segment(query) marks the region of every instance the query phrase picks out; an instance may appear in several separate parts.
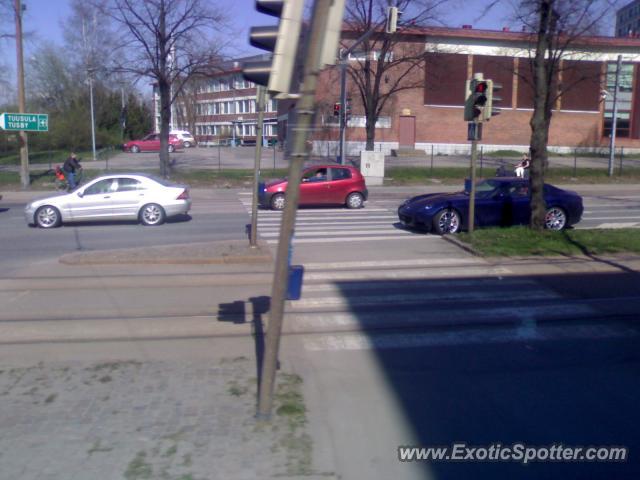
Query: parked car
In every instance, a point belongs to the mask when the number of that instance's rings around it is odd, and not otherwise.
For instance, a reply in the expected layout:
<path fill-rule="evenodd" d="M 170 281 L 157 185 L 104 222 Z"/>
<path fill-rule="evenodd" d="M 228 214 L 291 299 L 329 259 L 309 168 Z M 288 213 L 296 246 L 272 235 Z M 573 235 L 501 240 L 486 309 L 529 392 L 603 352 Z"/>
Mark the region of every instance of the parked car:
<path fill-rule="evenodd" d="M 191 133 L 185 130 L 171 130 L 169 135 L 174 135 L 182 141 L 184 148 L 189 148 L 197 146 L 197 142 Z"/>
<path fill-rule="evenodd" d="M 67 194 L 49 197 L 34 201 L 26 205 L 24 213 L 27 223 L 43 228 L 52 228 L 68 222 L 103 220 L 139 220 L 143 225 L 153 226 L 162 224 L 165 219 L 176 215 L 188 213 L 191 203 L 188 187 L 143 174 L 113 174 L 101 176 Z"/>
<path fill-rule="evenodd" d="M 476 185 L 475 222 L 476 227 L 521 225 L 529 223 L 531 210 L 530 205 L 530 184 L 528 179 L 513 177 L 496 177 L 481 181 Z M 398 207 L 398 214 L 400 222 L 407 227 L 441 234 L 458 232 L 468 226 L 469 200 L 469 192 L 467 188 L 463 192 L 449 193 L 439 193 L 416 196 L 407 200 Z M 544 184 L 544 196 L 547 208 L 545 223 L 546 228 L 552 230 L 561 230 L 579 222 L 583 212 L 583 204 L 581 196 L 574 192 L 558 188 L 549 184 Z"/>
<path fill-rule="evenodd" d="M 333 165 L 318 165 L 304 169 L 300 186 L 299 206 L 315 205 L 345 205 L 349 208 L 362 208 L 368 196 L 368 191 L 363 177 L 357 169 L 351 166 Z M 259 202 L 262 207 L 282 210 L 285 205 L 285 193 L 287 185 L 287 179 L 281 179 L 259 184 Z"/>
<path fill-rule="evenodd" d="M 138 153 L 142 151 L 160 151 L 160 134 L 152 133 L 139 140 L 133 140 L 126 143 L 122 146 L 124 151 L 129 151 L 133 153 Z M 182 141 L 175 135 L 170 134 L 168 140 L 168 150 L 170 153 L 183 147 Z"/>

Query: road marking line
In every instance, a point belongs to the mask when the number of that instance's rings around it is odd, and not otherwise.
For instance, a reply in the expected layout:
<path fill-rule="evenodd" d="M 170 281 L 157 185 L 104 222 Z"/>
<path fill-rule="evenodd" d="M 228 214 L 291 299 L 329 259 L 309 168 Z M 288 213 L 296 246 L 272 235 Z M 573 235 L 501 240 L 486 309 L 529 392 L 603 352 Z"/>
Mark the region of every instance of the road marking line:
<path fill-rule="evenodd" d="M 462 276 L 471 277 L 497 275 L 495 276 L 510 275 L 514 272 L 505 267 L 494 267 L 461 265 L 463 266 L 447 266 L 450 268 L 445 268 L 437 267 L 437 277 L 434 276 L 434 269 L 419 269 L 388 271 L 384 270 L 368 271 L 357 271 L 310 272 L 305 274 L 305 281 L 361 281 L 370 280 L 374 281 L 387 280 L 421 280 L 437 278 L 456 278 Z M 389 240 L 401 240 L 406 238 L 396 238 L 390 237 Z"/>
<path fill-rule="evenodd" d="M 395 290 L 402 290 L 406 291 L 406 285 L 402 282 L 396 280 L 372 282 L 368 280 L 359 281 L 356 279 L 338 284 L 334 283 L 314 284 L 308 284 L 303 285 L 302 292 L 303 297 L 308 293 L 327 293 L 339 296 L 344 295 L 349 292 L 372 292 L 380 290 L 389 292 Z M 539 284 L 532 280 L 522 280 L 515 277 L 506 281 L 498 279 L 470 279 L 466 280 L 446 279 L 442 280 L 438 279 L 425 278 L 418 280 L 418 283 L 423 284 L 428 288 L 503 288 L 507 287 L 512 288 L 539 288 Z"/>
<path fill-rule="evenodd" d="M 402 240 L 414 240 L 425 241 L 425 239 L 436 239 L 436 237 L 420 236 L 407 236 L 389 235 L 387 236 L 372 236 L 352 237 L 330 238 L 312 238 L 300 239 L 298 238 L 294 239 L 293 244 L 329 243 L 348 242 L 363 242 L 376 241 L 391 240 L 395 241 Z M 278 240 L 266 240 L 267 244 L 278 244 Z"/>
<path fill-rule="evenodd" d="M 470 291 L 466 290 L 457 292 L 427 291 L 421 291 L 413 293 L 409 293 L 382 295 L 378 294 L 346 297 L 342 296 L 328 296 L 309 298 L 302 298 L 291 303 L 290 312 L 299 313 L 306 309 L 331 308 L 346 308 L 358 306 L 399 304 L 413 302 L 464 300 L 485 300 L 489 293 L 485 290 Z M 513 301 L 530 299 L 541 300 L 562 298 L 560 294 L 548 289 L 540 287 L 520 292 L 514 291 L 508 291 L 508 299 Z M 519 312 L 528 311 L 531 307 L 521 307 L 513 310 Z"/>
<path fill-rule="evenodd" d="M 615 338 L 637 336 L 637 332 L 628 329 L 609 326 L 548 326 L 543 328 L 535 327 L 533 331 L 526 336 L 522 336 L 522 330 L 518 327 L 498 330 L 478 329 L 467 329 L 458 331 L 410 334 L 377 334 L 369 335 L 353 333 L 326 335 L 316 335 L 312 337 L 303 339 L 304 348 L 309 351 L 335 351 L 374 350 L 405 348 L 412 348 L 434 346 L 450 346 L 474 344 L 526 342 L 535 341 L 545 341 L 563 339 Z"/>
<path fill-rule="evenodd" d="M 350 221 L 336 222 L 307 222 L 309 223 L 296 222 L 296 226 L 307 228 L 319 226 L 319 228 L 325 228 L 321 226 L 338 226 L 336 227 L 345 226 L 354 226 L 358 227 L 375 226 L 377 225 L 382 226 L 392 225 L 393 223 L 388 220 L 375 220 L 373 221 L 360 221 L 354 222 Z M 262 223 L 259 221 L 258 225 L 267 228 L 274 228 L 279 226 L 281 222 L 268 222 Z"/>
<path fill-rule="evenodd" d="M 380 214 L 380 212 L 390 214 L 397 215 L 388 209 L 381 209 L 371 209 L 349 210 L 342 210 L 322 211 L 318 210 L 308 211 L 310 210 L 305 211 L 297 210 L 297 217 L 304 217 L 314 215 L 329 216 L 352 217 L 365 217 L 370 213 Z M 267 217 L 282 217 L 282 211 L 268 211 L 260 210 L 259 215 Z"/>
<path fill-rule="evenodd" d="M 327 232 L 334 233 L 342 231 L 354 231 L 351 233 L 356 233 L 364 227 L 377 228 L 388 227 L 389 229 L 396 230 L 391 223 L 378 223 L 374 224 L 370 224 L 354 225 L 348 224 L 341 226 L 323 226 L 313 227 L 296 225 L 296 235 L 302 232 L 314 232 L 318 233 Z M 260 234 L 267 232 L 279 232 L 279 225 L 264 225 L 259 230 Z"/>
<path fill-rule="evenodd" d="M 372 234 L 385 234 L 403 236 L 416 236 L 416 234 L 411 232 L 395 229 L 371 229 L 367 230 L 358 230 L 354 231 L 338 230 L 329 232 L 333 236 L 337 236 L 359 234 L 365 235 Z M 318 236 L 320 232 L 309 232 L 296 230 L 295 235 L 296 238 Z M 275 231 L 271 232 L 261 232 L 260 235 L 266 238 L 279 236 L 279 232 Z"/>
<path fill-rule="evenodd" d="M 583 217 L 582 221 L 603 220 L 627 220 L 638 219 L 639 222 L 640 220 L 640 215 L 638 216 L 634 216 L 612 217 Z"/>
<path fill-rule="evenodd" d="M 417 259 L 384 260 L 380 261 L 352 261 L 329 263 L 324 263 L 320 262 L 314 263 L 305 263 L 305 270 L 347 269 L 373 267 L 373 268 L 386 267 L 427 266 L 443 266 L 455 264 L 467 264 L 472 262 L 485 265 L 488 264 L 486 260 L 475 257 L 469 258 L 439 258 L 434 260 L 421 258 Z"/>
<path fill-rule="evenodd" d="M 373 215 L 368 217 L 354 218 L 326 217 L 305 217 L 296 219 L 296 223 L 310 222 L 307 224 L 318 225 L 326 224 L 320 220 L 341 220 L 341 223 L 353 222 L 355 223 L 359 222 L 363 223 L 372 220 L 376 220 L 399 221 L 396 215 Z M 273 218 L 259 218 L 258 222 L 278 224 L 281 222 L 281 217 Z M 319 221 L 309 222 L 315 219 Z"/>
<path fill-rule="evenodd" d="M 640 226 L 640 222 L 619 222 L 617 223 L 604 223 L 600 224 L 592 228 L 603 229 L 612 229 L 627 228 L 631 228 L 636 226 Z"/>

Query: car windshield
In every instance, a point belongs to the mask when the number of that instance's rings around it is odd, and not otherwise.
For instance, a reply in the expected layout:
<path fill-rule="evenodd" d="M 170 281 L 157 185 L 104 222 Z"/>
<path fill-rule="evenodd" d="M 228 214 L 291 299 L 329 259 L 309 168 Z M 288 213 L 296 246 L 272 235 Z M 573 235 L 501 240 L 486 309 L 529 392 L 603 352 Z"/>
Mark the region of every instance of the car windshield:
<path fill-rule="evenodd" d="M 496 190 L 500 186 L 500 182 L 492 179 L 487 179 L 476 183 L 476 198 L 486 198 L 491 197 Z M 470 181 L 469 184 L 465 186 L 465 193 L 469 195 Z"/>

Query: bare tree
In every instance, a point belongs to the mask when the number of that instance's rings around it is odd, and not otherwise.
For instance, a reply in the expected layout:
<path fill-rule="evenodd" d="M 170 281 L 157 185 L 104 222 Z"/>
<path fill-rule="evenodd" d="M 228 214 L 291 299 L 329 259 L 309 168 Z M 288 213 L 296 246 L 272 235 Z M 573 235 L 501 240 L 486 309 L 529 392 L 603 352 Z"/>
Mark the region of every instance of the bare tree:
<path fill-rule="evenodd" d="M 71 14 L 63 24 L 65 42 L 68 49 L 68 56 L 76 69 L 94 68 L 104 75 L 106 71 L 115 46 L 114 35 L 108 18 L 104 18 L 101 14 L 102 3 L 90 3 L 80 0 L 72 0 L 70 4 Z"/>
<path fill-rule="evenodd" d="M 563 61 L 580 42 L 580 38 L 598 33 L 603 17 L 614 9 L 617 2 L 606 0 L 521 0 L 519 7 L 519 19 L 531 29 L 531 63 L 533 85 L 534 109 L 530 121 L 531 133 L 530 142 L 531 160 L 530 173 L 532 193 L 530 227 L 535 230 L 541 230 L 545 227 L 546 206 L 543 192 L 545 171 L 548 165 L 548 155 L 547 146 L 554 105 L 561 96 L 587 78 L 579 77 L 572 83 L 561 84 L 556 80 L 563 67 Z"/>
<path fill-rule="evenodd" d="M 349 39 L 354 40 L 372 29 L 378 31 L 362 44 L 353 55 L 354 60 L 350 65 L 348 73 L 359 93 L 365 113 L 366 123 L 366 150 L 374 150 L 376 124 L 388 101 L 402 91 L 424 87 L 424 78 L 421 74 L 424 70 L 425 54 L 424 43 L 400 42 L 401 28 L 394 34 L 385 34 L 386 8 L 395 5 L 402 14 L 402 26 L 422 26 L 436 21 L 439 7 L 449 0 L 348 0 L 345 12 L 345 20 L 347 27 L 351 32 Z M 343 46 L 348 47 L 350 41 L 343 38 Z"/>
<path fill-rule="evenodd" d="M 115 23 L 118 27 L 122 43 L 117 46 L 117 62 L 114 67 L 116 71 L 130 73 L 140 78 L 145 77 L 150 78 L 157 89 L 160 101 L 160 133 L 161 139 L 160 162 L 160 173 L 167 177 L 169 169 L 168 140 L 171 115 L 171 106 L 180 92 L 185 82 L 194 75 L 200 73 L 219 58 L 218 53 L 223 46 L 223 42 L 212 40 L 214 34 L 225 26 L 226 19 L 224 14 L 215 11 L 207 0 L 106 0 L 104 11 Z"/>

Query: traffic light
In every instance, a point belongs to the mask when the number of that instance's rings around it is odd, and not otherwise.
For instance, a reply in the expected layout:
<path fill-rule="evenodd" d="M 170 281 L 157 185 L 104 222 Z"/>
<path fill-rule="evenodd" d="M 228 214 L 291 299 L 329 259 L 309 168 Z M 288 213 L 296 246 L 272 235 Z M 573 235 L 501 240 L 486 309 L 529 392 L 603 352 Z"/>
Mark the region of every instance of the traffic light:
<path fill-rule="evenodd" d="M 483 110 L 483 114 L 484 120 L 489 121 L 492 117 L 500 114 L 500 108 L 494 108 L 494 103 L 501 101 L 502 98 L 494 94 L 502 89 L 502 84 L 495 83 L 491 80 L 486 80 L 487 84 L 487 99 L 485 107 Z"/>
<path fill-rule="evenodd" d="M 243 63 L 242 70 L 244 78 L 256 84 L 266 86 L 269 92 L 290 93 L 291 82 L 298 46 L 301 27 L 304 2 L 297 0 L 256 0 L 256 11 L 281 18 L 278 26 L 268 26 L 252 27 L 249 34 L 250 44 L 255 47 L 273 52 L 272 59 L 268 61 L 251 61 Z"/>
<path fill-rule="evenodd" d="M 393 7 L 389 6 L 391 7 L 387 7 L 387 16 L 385 28 L 385 33 L 392 34 L 396 32 L 399 13 L 397 7 Z"/>
<path fill-rule="evenodd" d="M 328 15 L 327 29 L 324 33 L 324 37 L 322 49 L 322 54 L 321 65 L 334 65 L 337 60 L 337 52 L 342 31 L 342 24 L 344 13 L 346 0 L 333 0 Z M 301 0 L 297 0 L 301 3 L 305 3 Z"/>
<path fill-rule="evenodd" d="M 346 100 L 345 119 L 345 123 L 349 121 L 351 118 L 352 111 L 352 107 L 351 98 L 347 98 Z"/>
<path fill-rule="evenodd" d="M 339 117 L 340 113 L 340 104 L 341 103 L 337 102 L 335 103 L 334 104 L 333 115 Z"/>
<path fill-rule="evenodd" d="M 482 122 L 485 118 L 485 111 L 488 98 L 488 81 L 481 79 L 475 78 L 466 82 L 466 96 L 464 116 L 465 121 Z"/>

